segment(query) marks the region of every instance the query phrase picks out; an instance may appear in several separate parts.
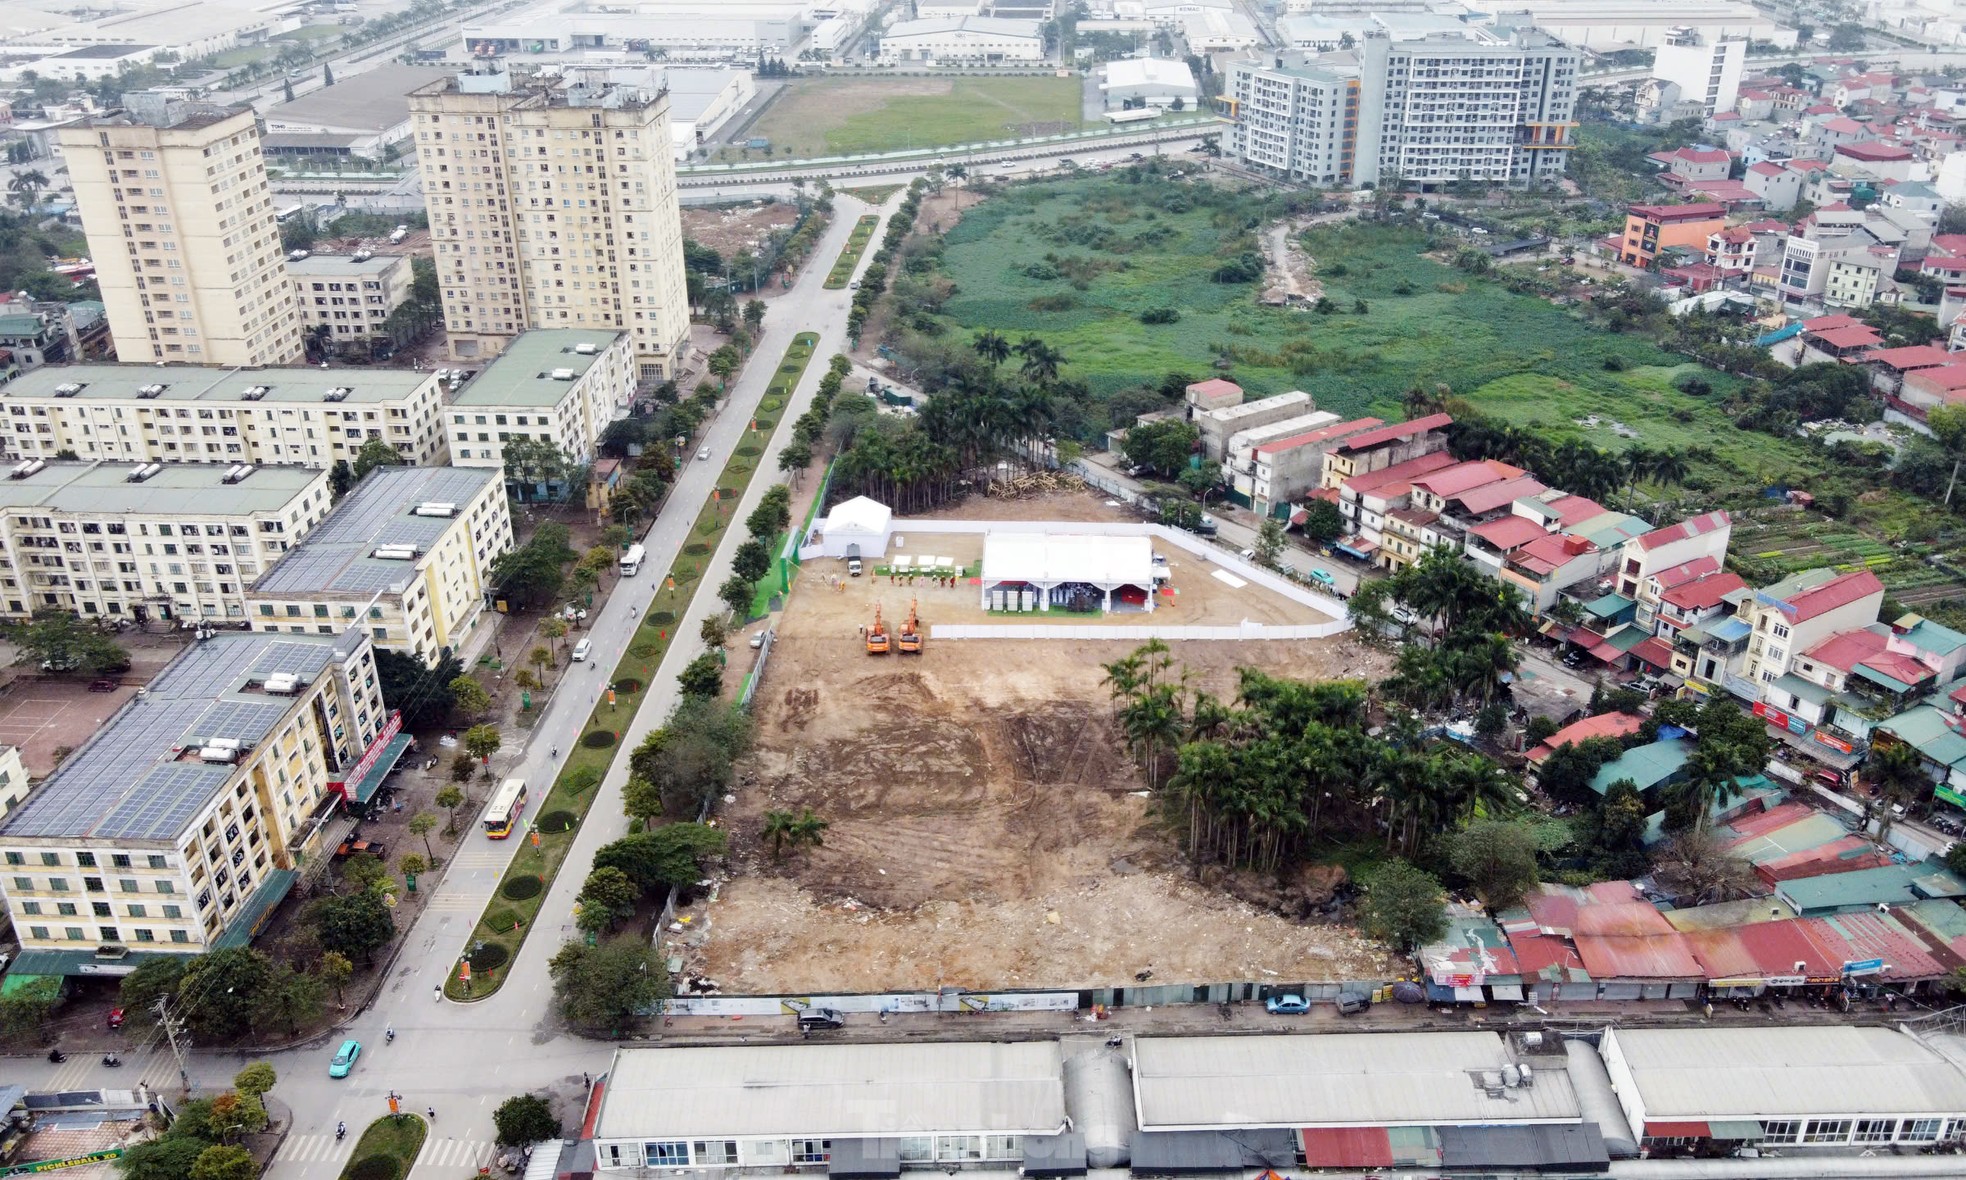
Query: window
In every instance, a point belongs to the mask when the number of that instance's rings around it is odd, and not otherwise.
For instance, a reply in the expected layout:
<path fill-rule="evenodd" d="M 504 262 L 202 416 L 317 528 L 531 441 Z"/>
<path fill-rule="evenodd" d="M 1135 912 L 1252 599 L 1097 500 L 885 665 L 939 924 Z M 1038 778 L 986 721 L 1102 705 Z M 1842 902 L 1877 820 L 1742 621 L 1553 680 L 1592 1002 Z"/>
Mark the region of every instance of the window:
<path fill-rule="evenodd" d="M 1803 1143 L 1837 1143 L 1846 1142 L 1850 1135 L 1852 1124 L 1851 1120 L 1846 1119 L 1810 1120 L 1803 1139 Z"/>
<path fill-rule="evenodd" d="M 189 943 L 188 933 L 181 929 L 174 929 L 170 931 L 170 941 L 177 943 Z"/>
<path fill-rule="evenodd" d="M 647 1166 L 661 1166 L 680 1167 L 689 1165 L 688 1144 L 684 1142 L 645 1142 L 645 1162 Z"/>
<path fill-rule="evenodd" d="M 10 851 L 5 854 L 5 864 L 12 866 L 19 866 L 24 864 L 24 857 L 20 852 Z"/>
<path fill-rule="evenodd" d="M 718 1141 L 700 1141 L 693 1144 L 693 1159 L 698 1166 L 728 1166 L 737 1164 L 737 1145 L 735 1140 L 722 1140 Z"/>
<path fill-rule="evenodd" d="M 43 852 L 41 855 L 41 864 L 44 866 L 58 866 L 62 863 L 60 859 L 59 854 L 51 852 Z"/>
<path fill-rule="evenodd" d="M 1790 635 L 1790 630 L 1787 625 L 1779 623 L 1774 623 L 1771 628 L 1773 636 L 1780 639 L 1785 639 Z"/>
<path fill-rule="evenodd" d="M 938 1143 L 938 1159 L 942 1161 L 973 1161 L 982 1159 L 981 1138 L 977 1136 L 957 1136 L 939 1136 Z"/>
<path fill-rule="evenodd" d="M 792 1143 L 792 1163 L 811 1163 L 826 1162 L 830 1155 L 830 1140 L 810 1139 L 794 1139 Z"/>
<path fill-rule="evenodd" d="M 71 941 L 85 941 L 86 938 L 83 927 L 73 926 L 64 927 L 64 938 Z"/>
<path fill-rule="evenodd" d="M 1895 1136 L 1898 1121 L 1894 1119 L 1863 1119 L 1856 1121 L 1855 1128 L 1854 1141 L 1860 1143 L 1890 1142 Z"/>
<path fill-rule="evenodd" d="M 50 940 L 49 928 L 44 926 L 30 926 L 30 937 L 37 940 L 45 941 Z"/>
<path fill-rule="evenodd" d="M 1022 1155 L 1021 1136 L 1013 1135 L 992 1135 L 985 1138 L 985 1157 L 994 1160 L 1019 1159 Z"/>
<path fill-rule="evenodd" d="M 14 890 L 18 892 L 28 892 L 34 889 L 33 879 L 28 877 L 17 877 L 12 878 Z"/>
<path fill-rule="evenodd" d="M 76 863 L 82 867 L 96 867 L 96 859 L 93 853 L 86 851 L 80 851 L 76 853 Z"/>
<path fill-rule="evenodd" d="M 1931 1142 L 1938 1138 L 1941 1120 L 1930 1118 L 1904 1120 L 1899 1137 L 1902 1141 L 1917 1142 Z"/>
<path fill-rule="evenodd" d="M 933 1161 L 934 1139 L 929 1136 L 902 1137 L 899 1142 L 899 1159 L 903 1162 L 927 1163 Z"/>
<path fill-rule="evenodd" d="M 70 887 L 68 882 L 65 878 L 57 877 L 50 877 L 48 881 L 48 891 L 61 893 L 70 891 Z"/>

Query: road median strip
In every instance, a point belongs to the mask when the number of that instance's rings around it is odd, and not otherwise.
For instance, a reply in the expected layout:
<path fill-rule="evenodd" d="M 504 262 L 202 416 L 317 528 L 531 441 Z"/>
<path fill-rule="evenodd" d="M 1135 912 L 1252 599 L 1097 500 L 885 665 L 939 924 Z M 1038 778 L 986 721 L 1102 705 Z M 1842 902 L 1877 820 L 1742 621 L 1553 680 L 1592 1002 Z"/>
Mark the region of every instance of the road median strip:
<path fill-rule="evenodd" d="M 823 284 L 825 289 L 837 290 L 846 287 L 874 234 L 879 222 L 879 215 L 863 215 L 858 220 L 852 231 L 847 243 Z"/>
<path fill-rule="evenodd" d="M 519 953 L 613 762 L 621 755 L 632 722 L 648 693 L 712 558 L 818 344 L 818 333 L 802 332 L 792 338 L 753 414 L 749 434 L 737 445 L 697 517 L 676 560 L 649 599 L 628 646 L 555 781 L 519 837 L 527 842 L 512 860 L 443 987 L 446 997 L 459 1002 L 482 1000 L 497 992 Z"/>

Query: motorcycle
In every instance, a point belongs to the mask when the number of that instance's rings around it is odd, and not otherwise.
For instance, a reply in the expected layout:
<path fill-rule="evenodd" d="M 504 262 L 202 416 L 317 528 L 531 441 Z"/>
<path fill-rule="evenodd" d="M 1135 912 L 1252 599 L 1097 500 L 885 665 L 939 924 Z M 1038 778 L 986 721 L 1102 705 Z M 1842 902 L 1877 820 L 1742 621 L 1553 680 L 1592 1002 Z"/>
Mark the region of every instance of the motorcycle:
<path fill-rule="evenodd" d="M 101 1060 L 104 1066 L 113 1068 L 122 1066 L 120 1058 L 116 1053 L 106 1053 Z"/>
<path fill-rule="evenodd" d="M 58 1064 L 67 1061 L 67 1055 L 57 1048 L 52 1048 L 48 1053 L 47 1058 L 49 1062 Z"/>
<path fill-rule="evenodd" d="M 345 1138 L 346 1130 L 345 1122 L 338 1122 L 335 1134 L 336 1141 L 340 1141 Z"/>

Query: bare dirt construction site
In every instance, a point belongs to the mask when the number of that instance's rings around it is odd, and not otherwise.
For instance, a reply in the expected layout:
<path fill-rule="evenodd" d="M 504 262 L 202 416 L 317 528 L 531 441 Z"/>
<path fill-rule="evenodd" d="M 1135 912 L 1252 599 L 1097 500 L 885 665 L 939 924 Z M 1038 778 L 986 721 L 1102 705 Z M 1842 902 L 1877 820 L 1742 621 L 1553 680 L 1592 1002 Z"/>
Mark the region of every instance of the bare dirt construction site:
<path fill-rule="evenodd" d="M 712 249 L 729 258 L 741 250 L 755 249 L 772 230 L 791 226 L 797 219 L 797 209 L 789 202 L 759 201 L 727 207 L 705 207 L 683 206 L 681 213 L 684 236 Z"/>
<path fill-rule="evenodd" d="M 857 616 L 876 592 L 905 613 L 905 592 L 857 582 L 849 595 L 828 588 L 835 562 L 809 562 L 782 622 L 757 702 L 758 740 L 747 783 L 727 810 L 736 871 L 713 900 L 694 907 L 691 967 L 735 993 L 913 990 L 943 987 L 1085 987 L 1129 984 L 1144 970 L 1158 982 L 1374 978 L 1392 969 L 1381 947 L 1346 927 L 1299 923 L 1196 884 L 1154 812 L 1145 784 L 1115 728 L 1101 666 L 1133 651 L 1133 641 L 934 640 L 935 613 L 977 598 L 972 586 L 921 594 L 930 637 L 921 656 L 869 656 L 847 611 Z M 1384 675 L 1385 657 L 1341 635 L 1331 640 L 1175 643 L 1172 654 L 1197 688 L 1232 698 L 1238 665 L 1303 679 Z M 808 808 L 828 822 L 822 846 L 774 858 L 758 837 L 765 811 Z M 1050 518 L 1106 518 L 1099 501 L 1076 497 L 1047 507 Z M 1005 519 L 1004 504 L 984 504 L 977 511 Z"/>

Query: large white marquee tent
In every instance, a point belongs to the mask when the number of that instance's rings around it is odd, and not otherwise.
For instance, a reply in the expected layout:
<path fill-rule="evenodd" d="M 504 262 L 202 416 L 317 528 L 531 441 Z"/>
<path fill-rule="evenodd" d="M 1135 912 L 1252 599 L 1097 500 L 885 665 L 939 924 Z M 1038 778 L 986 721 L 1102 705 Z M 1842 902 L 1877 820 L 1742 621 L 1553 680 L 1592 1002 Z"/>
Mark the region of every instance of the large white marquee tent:
<path fill-rule="evenodd" d="M 985 538 L 981 581 L 983 609 L 1049 610 L 1079 603 L 1111 612 L 1115 593 L 1130 587 L 1138 593 L 1140 609 L 1153 610 L 1156 572 L 1149 536 L 1114 536 L 991 532 Z"/>

